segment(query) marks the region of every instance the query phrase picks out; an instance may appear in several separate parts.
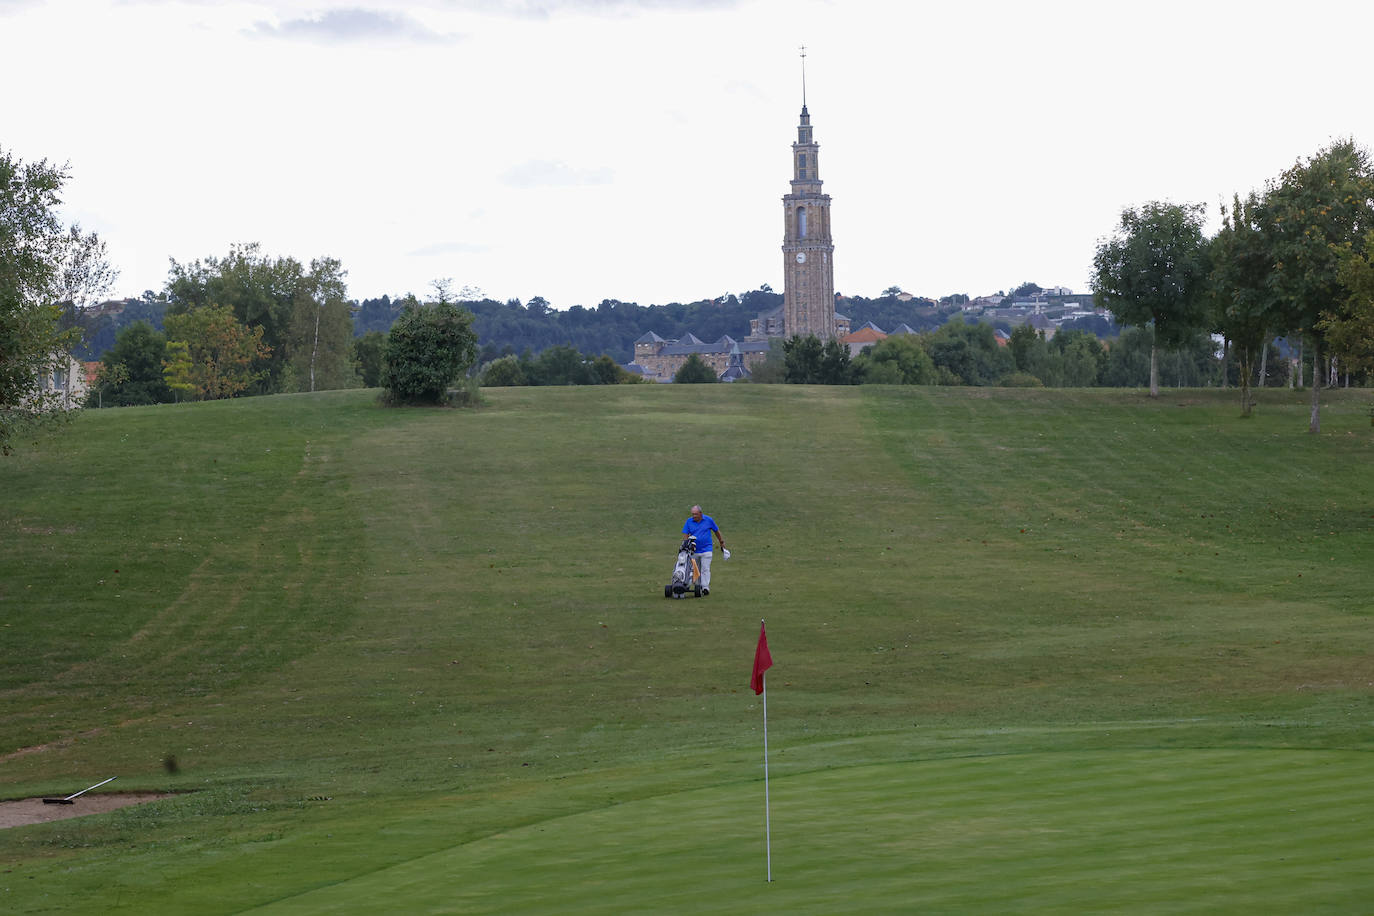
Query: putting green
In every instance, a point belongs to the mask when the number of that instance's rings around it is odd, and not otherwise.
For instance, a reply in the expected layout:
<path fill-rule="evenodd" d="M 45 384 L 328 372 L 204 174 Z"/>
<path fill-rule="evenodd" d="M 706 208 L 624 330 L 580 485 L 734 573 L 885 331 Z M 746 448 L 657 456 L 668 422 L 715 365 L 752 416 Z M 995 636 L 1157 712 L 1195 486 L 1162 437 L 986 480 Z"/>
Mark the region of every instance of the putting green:
<path fill-rule="evenodd" d="M 1053 753 L 927 760 L 789 774 L 776 767 L 771 778 L 773 883 L 766 883 L 762 780 L 642 800 L 512 830 L 271 904 L 256 913 L 382 912 L 615 911 L 819 912 L 1064 910 L 1069 911 L 1212 912 L 1358 911 L 1374 899 L 1374 782 L 1368 778 L 1369 754 L 1346 751 L 1230 749 Z"/>

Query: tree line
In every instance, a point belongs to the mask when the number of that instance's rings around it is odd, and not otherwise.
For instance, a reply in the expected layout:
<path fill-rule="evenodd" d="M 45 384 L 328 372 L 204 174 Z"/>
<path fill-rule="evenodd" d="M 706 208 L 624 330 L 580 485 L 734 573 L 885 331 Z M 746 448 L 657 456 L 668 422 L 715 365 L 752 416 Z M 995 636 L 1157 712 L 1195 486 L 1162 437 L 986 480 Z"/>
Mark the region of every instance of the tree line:
<path fill-rule="evenodd" d="M 1203 235 L 1203 205 L 1154 202 L 1124 210 L 1114 235 L 1099 242 L 1094 260 L 1095 297 L 1125 323 L 1150 329 L 1153 336 L 1150 393 L 1157 397 L 1159 353 L 1205 330 L 1224 340 L 1223 364 L 1238 363 L 1243 416 L 1251 412 L 1250 386 L 1277 336 L 1294 340 L 1311 361 L 1311 432 L 1320 431 L 1320 388 L 1333 383 L 1342 369 L 1363 374 L 1374 368 L 1374 173 L 1369 152 L 1350 139 L 1338 140 L 1242 197 L 1237 193 L 1223 210 L 1221 229 L 1209 239 Z"/>
<path fill-rule="evenodd" d="M 1150 328 L 1127 328 L 1115 340 L 1103 341 L 1085 330 L 1062 330 L 1050 337 L 1026 325 L 1015 327 L 1008 339 L 1000 340 L 993 326 L 984 322 L 968 323 L 957 317 L 934 331 L 890 336 L 854 355 L 839 340 L 822 341 L 814 336 L 788 339 L 753 370 L 751 382 L 842 385 L 879 384 L 1027 387 L 1145 387 L 1149 381 L 1155 340 Z M 1169 387 L 1200 387 L 1223 384 L 1212 338 L 1198 333 L 1167 352 L 1158 365 L 1160 381 Z M 1275 346 L 1266 385 L 1286 385 L 1288 374 Z M 1234 366 L 1229 384 L 1235 384 Z"/>

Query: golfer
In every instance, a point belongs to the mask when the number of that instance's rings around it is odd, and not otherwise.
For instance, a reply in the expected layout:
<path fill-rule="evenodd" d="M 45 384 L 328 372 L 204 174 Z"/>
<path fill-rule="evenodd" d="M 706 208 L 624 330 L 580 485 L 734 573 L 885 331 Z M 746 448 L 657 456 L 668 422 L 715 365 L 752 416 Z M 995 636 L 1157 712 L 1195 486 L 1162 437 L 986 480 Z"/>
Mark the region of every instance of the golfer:
<path fill-rule="evenodd" d="M 700 570 L 701 595 L 708 595 L 711 576 L 710 571 L 712 556 L 712 536 L 721 547 L 725 558 L 729 560 L 730 554 L 726 549 L 721 532 L 716 522 L 710 516 L 704 515 L 699 505 L 694 505 L 691 509 L 691 515 L 685 522 L 682 529 L 683 535 L 695 535 L 697 550 L 694 557 Z"/>

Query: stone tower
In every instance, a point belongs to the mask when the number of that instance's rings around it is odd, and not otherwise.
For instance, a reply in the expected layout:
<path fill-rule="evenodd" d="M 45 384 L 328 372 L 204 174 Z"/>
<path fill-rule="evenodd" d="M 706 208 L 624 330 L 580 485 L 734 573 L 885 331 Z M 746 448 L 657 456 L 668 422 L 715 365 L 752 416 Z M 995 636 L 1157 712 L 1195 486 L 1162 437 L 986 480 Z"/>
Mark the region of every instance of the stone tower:
<path fill-rule="evenodd" d="M 797 141 L 792 145 L 794 175 L 791 181 L 791 193 L 783 197 L 785 226 L 783 246 L 784 275 L 783 333 L 786 337 L 814 335 L 823 341 L 836 337 L 833 270 L 833 247 L 830 222 L 830 196 L 823 193 L 818 166 L 818 145 L 813 138 L 803 85 L 803 100 Z"/>

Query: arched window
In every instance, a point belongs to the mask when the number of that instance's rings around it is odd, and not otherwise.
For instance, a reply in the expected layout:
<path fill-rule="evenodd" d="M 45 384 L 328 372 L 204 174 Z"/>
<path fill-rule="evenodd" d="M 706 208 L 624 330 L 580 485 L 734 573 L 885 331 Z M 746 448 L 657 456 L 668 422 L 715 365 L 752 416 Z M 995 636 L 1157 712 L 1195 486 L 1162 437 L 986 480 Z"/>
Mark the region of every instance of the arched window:
<path fill-rule="evenodd" d="M 798 207 L 797 212 L 797 238 L 807 238 L 807 220 L 805 207 Z"/>

